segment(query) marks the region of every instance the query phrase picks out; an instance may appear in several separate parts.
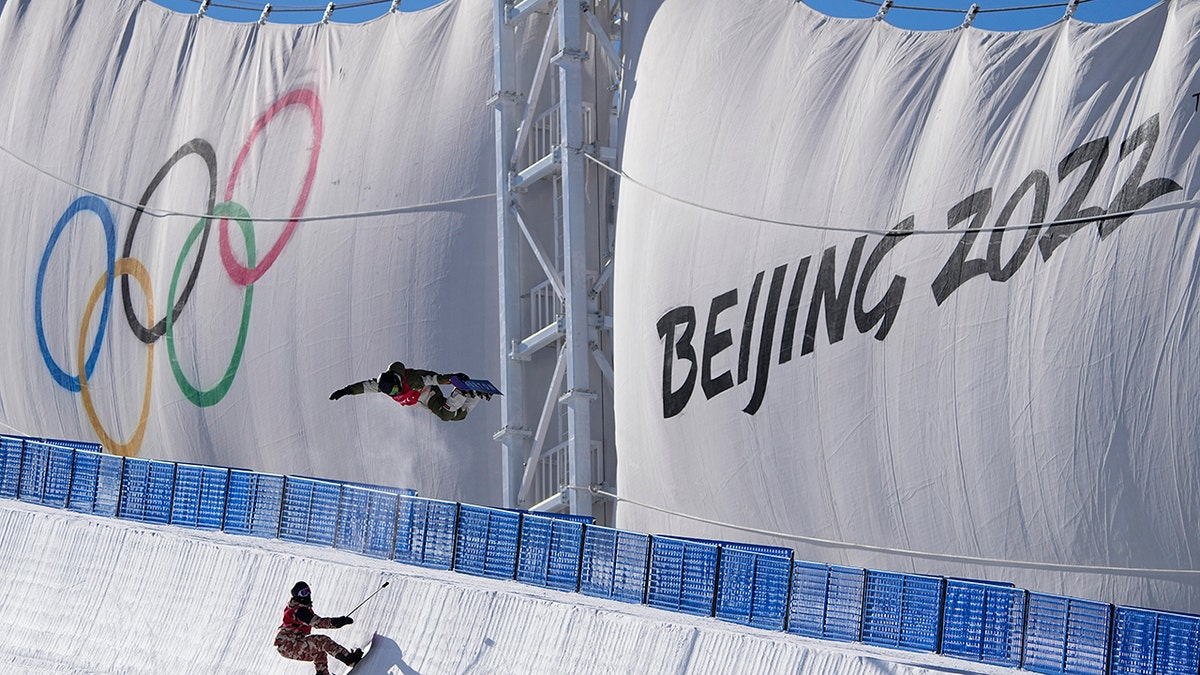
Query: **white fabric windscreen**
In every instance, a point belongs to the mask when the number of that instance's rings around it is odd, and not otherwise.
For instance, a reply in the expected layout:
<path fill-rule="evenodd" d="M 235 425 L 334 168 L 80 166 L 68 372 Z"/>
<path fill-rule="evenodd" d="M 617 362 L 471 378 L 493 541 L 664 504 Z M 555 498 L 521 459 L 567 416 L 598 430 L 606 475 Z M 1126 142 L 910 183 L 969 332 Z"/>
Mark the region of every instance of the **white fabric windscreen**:
<path fill-rule="evenodd" d="M 1098 26 L 1067 19 L 1037 30 L 1000 34 L 971 28 L 934 32 L 907 31 L 879 21 L 835 19 L 791 1 L 669 0 L 648 4 L 626 27 L 628 44 L 639 45 L 627 102 L 615 276 L 619 527 L 791 545 L 800 559 L 1012 582 L 1030 589 L 1161 608 L 1200 612 L 1200 288 L 1197 151 L 1200 146 L 1200 3 L 1165 2 L 1125 21 Z"/>
<path fill-rule="evenodd" d="M 0 5 L 0 174 L 1 323 L 5 366 L 0 372 L 0 419 L 5 433 L 98 441 L 119 454 L 363 481 L 418 489 L 423 494 L 492 504 L 499 500 L 498 461 L 491 435 L 499 425 L 499 407 L 483 403 L 464 422 L 444 423 L 420 408 L 402 408 L 380 394 L 328 400 L 334 389 L 376 376 L 396 359 L 414 367 L 495 379 L 498 371 L 495 233 L 492 125 L 492 3 L 488 0 L 449 0 L 424 11 L 389 14 L 365 24 L 292 25 L 231 23 L 177 13 L 143 0 L 10 0 Z M 227 219 L 201 220 L 210 209 Z"/>

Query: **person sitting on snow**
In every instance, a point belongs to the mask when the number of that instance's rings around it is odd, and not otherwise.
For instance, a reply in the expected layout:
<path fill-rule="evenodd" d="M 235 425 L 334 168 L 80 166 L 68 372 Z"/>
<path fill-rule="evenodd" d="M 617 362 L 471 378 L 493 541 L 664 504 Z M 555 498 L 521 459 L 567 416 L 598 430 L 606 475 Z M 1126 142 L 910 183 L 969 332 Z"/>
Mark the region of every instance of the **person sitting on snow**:
<path fill-rule="evenodd" d="M 291 588 L 291 597 L 284 610 L 283 621 L 277 632 L 274 644 L 281 655 L 289 659 L 314 662 L 316 675 L 330 675 L 326 655 L 332 655 L 346 665 L 353 666 L 363 658 L 363 652 L 360 648 L 350 651 L 326 635 L 310 635 L 312 628 L 324 629 L 339 628 L 354 623 L 350 616 L 330 618 L 319 617 L 312 609 L 311 588 L 301 580 Z"/>
<path fill-rule="evenodd" d="M 461 421 L 480 400 L 487 400 L 491 398 L 490 394 L 472 391 L 465 391 L 454 388 L 449 397 L 444 395 L 439 385 L 452 385 L 451 377 L 457 376 L 461 380 L 470 379 L 464 374 L 439 374 L 433 371 L 405 367 L 402 362 L 396 361 L 378 377 L 348 385 L 332 393 L 329 398 L 336 401 L 344 396 L 375 392 L 383 393 L 403 406 L 421 405 L 443 421 Z"/>

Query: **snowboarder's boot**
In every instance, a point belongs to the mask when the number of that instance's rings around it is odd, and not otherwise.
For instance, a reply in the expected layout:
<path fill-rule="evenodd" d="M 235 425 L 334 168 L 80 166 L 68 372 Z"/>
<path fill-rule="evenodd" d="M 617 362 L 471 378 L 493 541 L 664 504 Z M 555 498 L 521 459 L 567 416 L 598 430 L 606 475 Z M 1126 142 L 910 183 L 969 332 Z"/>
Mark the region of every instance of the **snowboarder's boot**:
<path fill-rule="evenodd" d="M 456 388 L 451 393 L 446 399 L 444 404 L 444 408 L 449 411 L 456 411 L 463 407 L 472 399 L 469 395 L 473 392 L 465 392 Z"/>
<path fill-rule="evenodd" d="M 348 666 L 354 667 L 363 657 L 364 653 L 362 649 L 356 649 L 343 656 L 336 656 L 337 659 Z"/>
<path fill-rule="evenodd" d="M 457 411 L 462 410 L 464 415 L 476 406 L 482 399 L 478 392 L 460 390 L 455 388 L 446 400 L 444 407 L 450 411 Z"/>
<path fill-rule="evenodd" d="M 474 408 L 482 399 L 481 395 L 477 392 L 473 391 L 465 392 L 466 398 L 461 407 L 464 411 L 468 412 Z"/>

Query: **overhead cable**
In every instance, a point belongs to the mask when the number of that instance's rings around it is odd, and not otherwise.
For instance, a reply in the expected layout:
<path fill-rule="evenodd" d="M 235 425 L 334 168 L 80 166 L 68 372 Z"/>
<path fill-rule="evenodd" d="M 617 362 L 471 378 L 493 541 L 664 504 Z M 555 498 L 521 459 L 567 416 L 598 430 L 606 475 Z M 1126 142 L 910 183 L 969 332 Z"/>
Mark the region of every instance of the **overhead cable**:
<path fill-rule="evenodd" d="M 925 235 L 962 236 L 962 230 L 948 229 L 909 229 L 849 227 L 803 223 L 737 212 L 703 204 L 667 193 L 642 182 L 623 171 L 614 169 L 598 158 L 584 152 L 584 157 L 626 182 L 637 186 L 647 191 L 675 202 L 703 211 L 748 221 L 815 231 L 883 235 L 907 235 L 912 234 Z M 1200 199 L 1193 198 L 1184 201 L 1145 207 L 1133 210 L 1113 212 L 1094 216 L 1088 216 L 1034 223 L 1007 225 L 1000 227 L 981 227 L 975 230 L 981 234 L 1047 228 L 1053 226 L 1093 223 L 1108 220 L 1126 219 L 1133 216 L 1195 209 L 1200 208 Z"/>
<path fill-rule="evenodd" d="M 732 524 L 668 509 L 624 497 L 593 487 L 566 485 L 563 489 L 582 490 L 618 502 L 622 502 L 673 516 L 720 527 L 828 548 L 855 550 L 947 562 L 1082 573 L 1100 573 L 1134 575 L 1200 575 L 1200 569 L 1177 569 L 1145 568 L 1024 561 L 921 551 L 840 541 L 768 530 Z"/>
<path fill-rule="evenodd" d="M 229 4 L 200 0 L 189 0 L 197 4 L 203 3 L 207 8 L 216 8 L 250 12 L 251 11 L 261 11 L 265 6 L 260 2 L 241 4 Z M 325 12 L 328 8 L 328 3 L 323 5 L 303 6 L 292 5 L 284 7 L 271 5 L 270 14 L 290 12 L 294 13 L 307 12 Z M 340 10 L 393 4 L 393 0 L 362 0 L 358 2 L 339 3 L 336 8 Z"/>
<path fill-rule="evenodd" d="M 252 219 L 258 223 L 284 222 L 313 222 L 362 219 L 418 212 L 440 210 L 440 208 L 483 199 L 494 199 L 496 194 L 492 192 L 431 202 L 404 205 L 364 211 L 319 215 L 283 216 L 256 216 Z M 199 213 L 158 208 L 152 208 L 99 192 L 63 178 L 32 163 L 19 156 L 4 146 L 0 146 L 0 151 L 22 164 L 58 182 L 107 201 L 136 210 L 140 210 L 144 215 L 155 218 L 176 217 L 187 217 L 197 219 L 218 217 L 213 214 Z"/>
<path fill-rule="evenodd" d="M 814 231 L 882 235 L 928 235 L 961 236 L 961 231 L 952 229 L 924 229 L 898 230 L 891 228 L 849 227 L 803 223 L 737 212 L 699 203 L 661 191 L 621 171 L 614 169 L 602 160 L 584 152 L 584 157 L 622 180 L 672 201 L 703 211 L 748 221 Z M 433 210 L 468 202 L 497 197 L 495 192 L 474 195 L 416 204 L 409 204 L 363 211 L 317 215 L 287 216 L 255 216 L 255 222 L 314 222 L 362 219 Z M 1183 201 L 1100 215 L 1054 220 L 1040 223 L 1012 224 L 1001 227 L 983 227 L 976 230 L 982 234 L 995 232 L 1020 231 L 1054 226 L 1078 224 L 1129 218 L 1133 216 L 1195 209 L 1200 208 L 1200 199 L 1193 198 Z M 199 219 L 214 216 L 209 214 L 163 208 L 152 208 L 97 191 L 61 177 L 26 160 L 4 146 L 0 146 L 0 152 L 37 172 L 65 185 L 125 207 L 141 211 L 147 216 L 155 218 L 184 217 Z"/>
<path fill-rule="evenodd" d="M 979 8 L 977 13 L 997 13 L 1058 8 L 1068 9 L 1093 0 L 1073 0 L 1066 2 L 1059 2 L 1031 5 L 1026 5 L 1011 7 Z M 886 0 L 879 1 L 873 0 L 853 0 L 859 3 L 881 8 L 886 5 L 891 9 L 935 13 L 963 14 L 966 10 L 960 8 L 930 7 L 895 4 Z"/>

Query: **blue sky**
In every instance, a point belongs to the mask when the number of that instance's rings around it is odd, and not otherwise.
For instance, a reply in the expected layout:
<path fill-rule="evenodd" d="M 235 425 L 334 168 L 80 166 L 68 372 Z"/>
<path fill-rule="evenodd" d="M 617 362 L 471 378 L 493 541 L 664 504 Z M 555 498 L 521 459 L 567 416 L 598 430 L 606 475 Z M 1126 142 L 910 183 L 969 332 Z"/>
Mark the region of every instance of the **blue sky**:
<path fill-rule="evenodd" d="M 981 10 L 974 23 L 978 27 L 993 30 L 1017 30 L 1043 26 L 1062 17 L 1066 0 L 978 0 Z M 931 30 L 952 28 L 961 24 L 974 0 L 897 0 L 887 16 L 889 22 L 902 27 Z M 1082 0 L 1075 17 L 1090 22 L 1110 22 L 1136 14 L 1155 4 L 1159 0 Z M 273 0 L 269 21 L 281 23 L 315 23 L 320 21 L 328 3 L 320 0 Z M 221 20 L 247 22 L 258 21 L 267 0 L 211 0 L 207 15 Z M 335 4 L 333 21 L 353 23 L 370 20 L 388 12 L 392 0 L 346 0 Z M 876 15 L 881 0 L 804 0 L 813 8 L 833 16 L 866 18 Z M 199 9 L 201 0 L 151 0 L 176 11 L 193 14 Z M 400 11 L 418 11 L 446 0 L 401 0 Z"/>
<path fill-rule="evenodd" d="M 1058 20 L 1064 15 L 1067 0 L 895 0 L 893 8 L 887 14 L 887 21 L 900 27 L 933 30 L 953 28 L 962 24 L 967 12 L 973 4 L 979 4 L 980 10 L 974 21 L 975 26 L 991 30 L 1016 30 L 1040 27 Z M 1081 0 L 1074 16 L 1081 20 L 1098 23 L 1109 22 L 1134 15 L 1156 4 L 1159 0 Z M 877 13 L 881 0 L 804 0 L 812 7 L 830 15 L 859 18 L 872 17 Z"/>
<path fill-rule="evenodd" d="M 268 21 L 279 23 L 317 23 L 322 19 L 329 0 L 270 0 L 273 9 Z M 258 20 L 268 0 L 211 0 L 205 16 L 228 21 L 253 22 Z M 390 11 L 392 0 L 343 0 L 336 2 L 332 20 L 347 23 L 363 22 L 376 18 Z M 201 6 L 201 0 L 151 0 L 155 3 L 183 13 L 195 14 Z M 438 4 L 444 0 L 401 0 L 400 11 L 416 11 Z"/>

